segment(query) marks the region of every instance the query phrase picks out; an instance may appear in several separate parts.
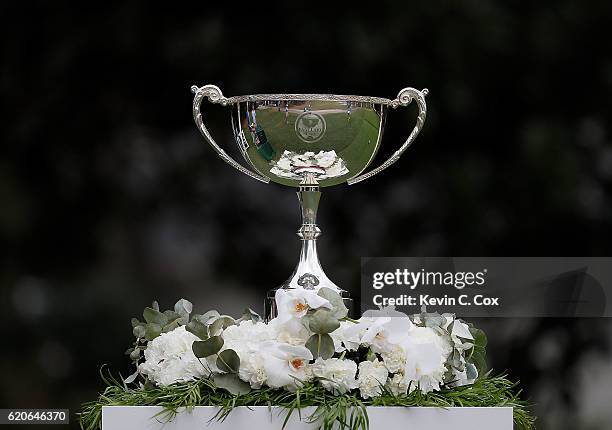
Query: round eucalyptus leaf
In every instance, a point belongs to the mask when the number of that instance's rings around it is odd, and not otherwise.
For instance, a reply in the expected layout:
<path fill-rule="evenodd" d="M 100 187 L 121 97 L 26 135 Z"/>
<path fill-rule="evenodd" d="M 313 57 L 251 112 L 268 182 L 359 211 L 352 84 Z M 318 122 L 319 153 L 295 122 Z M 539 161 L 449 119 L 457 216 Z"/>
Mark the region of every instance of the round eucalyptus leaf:
<path fill-rule="evenodd" d="M 136 348 L 130 354 L 130 358 L 133 360 L 138 360 L 140 357 L 141 353 L 140 349 Z"/>
<path fill-rule="evenodd" d="M 339 293 L 327 287 L 323 287 L 318 290 L 318 295 L 329 301 L 332 306 L 332 312 L 333 316 L 337 319 L 341 319 L 347 316 L 348 312 L 348 308 L 344 304 L 343 300 Z"/>
<path fill-rule="evenodd" d="M 234 395 L 246 394 L 250 392 L 251 388 L 248 384 L 243 381 L 239 379 L 238 375 L 229 373 L 224 374 L 214 374 L 213 379 L 217 387 L 224 389 L 228 391 Z"/>
<path fill-rule="evenodd" d="M 336 317 L 334 316 L 333 312 L 327 309 L 321 308 L 316 310 L 313 314 L 309 315 L 306 320 L 308 327 L 313 333 L 320 334 L 325 334 L 330 333 L 340 327 L 340 323 Z"/>
<path fill-rule="evenodd" d="M 240 363 L 240 359 L 237 353 L 233 350 L 227 349 L 218 354 L 216 363 L 218 368 L 222 371 L 228 373 L 237 373 L 239 369 Z"/>
<path fill-rule="evenodd" d="M 306 341 L 305 347 L 309 349 L 313 355 L 315 359 L 320 357 L 324 359 L 328 359 L 332 357 L 335 351 L 333 340 L 328 334 L 314 334 Z"/>
<path fill-rule="evenodd" d="M 137 318 L 133 318 L 132 317 L 131 322 L 133 328 L 139 325 L 143 325 L 142 321 L 141 323 Z"/>
<path fill-rule="evenodd" d="M 189 316 L 192 312 L 193 308 L 193 304 L 185 299 L 181 299 L 174 305 L 174 312 L 180 316 L 182 324 L 187 324 L 189 321 Z"/>
<path fill-rule="evenodd" d="M 192 333 L 201 339 L 204 340 L 208 339 L 209 335 L 208 334 L 208 327 L 204 324 L 198 320 L 194 319 L 186 325 L 186 330 Z"/>
<path fill-rule="evenodd" d="M 203 314 L 193 314 L 191 319 L 202 323 L 203 324 L 209 324 L 215 319 L 220 316 L 219 312 L 215 310 L 210 310 L 212 311 L 208 311 Z"/>
<path fill-rule="evenodd" d="M 165 333 L 170 332 L 179 327 L 180 326 L 179 319 L 176 319 L 163 327 L 162 332 Z"/>
<path fill-rule="evenodd" d="M 214 335 L 219 335 L 224 329 L 230 326 L 235 324 L 235 320 L 231 317 L 226 315 L 222 315 L 213 320 L 210 324 L 209 332 Z"/>
<path fill-rule="evenodd" d="M 199 341 L 194 341 L 192 345 L 192 349 L 196 357 L 201 358 L 208 357 L 217 353 L 223 346 L 224 342 L 222 337 L 218 336 L 214 336 L 205 340 Z"/>
<path fill-rule="evenodd" d="M 141 338 L 145 337 L 146 332 L 145 325 L 138 325 L 133 328 L 133 335 L 137 338 Z"/>
<path fill-rule="evenodd" d="M 145 326 L 145 338 L 150 341 L 154 339 L 160 335 L 162 331 L 162 326 L 158 324 L 154 323 L 150 323 Z"/>
<path fill-rule="evenodd" d="M 143 317 L 147 323 L 154 323 L 163 326 L 168 323 L 168 318 L 162 313 L 155 309 L 146 307 L 143 313 Z"/>

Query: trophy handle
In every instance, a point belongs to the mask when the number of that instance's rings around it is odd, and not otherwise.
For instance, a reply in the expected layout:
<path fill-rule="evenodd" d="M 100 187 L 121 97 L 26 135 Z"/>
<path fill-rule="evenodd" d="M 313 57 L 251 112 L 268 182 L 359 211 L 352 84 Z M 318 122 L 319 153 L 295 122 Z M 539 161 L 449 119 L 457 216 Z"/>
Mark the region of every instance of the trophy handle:
<path fill-rule="evenodd" d="M 217 144 L 204 124 L 200 108 L 201 104 L 205 97 L 213 104 L 219 103 L 224 106 L 227 105 L 227 100 L 223 95 L 220 89 L 214 85 L 207 85 L 200 87 L 193 85 L 190 90 L 195 94 L 193 102 L 193 117 L 198 129 L 206 140 L 223 160 L 239 171 L 255 179 L 265 183 L 269 183 L 270 178 L 256 173 L 246 168 L 237 162 L 231 157 Z"/>
<path fill-rule="evenodd" d="M 416 125 L 403 145 L 388 159 L 380 166 L 366 173 L 348 180 L 347 184 L 352 185 L 369 178 L 377 174 L 397 161 L 403 153 L 413 142 L 422 128 L 426 118 L 427 111 L 425 97 L 428 93 L 428 88 L 421 91 L 411 87 L 407 87 L 400 91 L 396 99 L 392 101 L 391 106 L 396 109 L 399 106 L 406 106 L 410 104 L 414 98 L 417 102 L 419 111 L 417 118 Z"/>

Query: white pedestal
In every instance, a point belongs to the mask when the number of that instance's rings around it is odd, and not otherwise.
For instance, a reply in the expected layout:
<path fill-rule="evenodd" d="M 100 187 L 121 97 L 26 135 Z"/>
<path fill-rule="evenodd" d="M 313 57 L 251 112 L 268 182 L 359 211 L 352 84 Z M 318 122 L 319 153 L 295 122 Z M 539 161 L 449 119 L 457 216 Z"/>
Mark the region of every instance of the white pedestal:
<path fill-rule="evenodd" d="M 194 408 L 192 412 L 183 411 L 177 415 L 173 421 L 166 423 L 153 416 L 164 409 L 154 406 L 137 406 L 131 407 L 109 406 L 102 409 L 102 430 L 194 430 L 198 429 L 227 430 L 281 430 L 284 418 L 283 410 L 278 408 L 256 407 L 236 407 L 222 423 L 213 419 L 219 408 L 202 406 Z M 511 407 L 468 407 L 464 408 L 394 407 L 367 407 L 371 430 L 419 429 L 434 430 L 513 430 L 513 411 Z M 295 410 L 284 430 L 315 430 L 314 424 L 300 420 Z M 305 408 L 300 412 L 304 420 L 313 412 L 315 408 Z"/>

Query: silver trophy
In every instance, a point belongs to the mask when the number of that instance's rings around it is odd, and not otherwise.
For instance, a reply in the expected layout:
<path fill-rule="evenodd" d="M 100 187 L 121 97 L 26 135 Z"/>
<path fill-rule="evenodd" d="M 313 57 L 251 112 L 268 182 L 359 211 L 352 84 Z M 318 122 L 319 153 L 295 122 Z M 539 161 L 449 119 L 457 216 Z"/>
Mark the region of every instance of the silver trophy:
<path fill-rule="evenodd" d="M 317 290 L 323 286 L 340 292 L 350 310 L 355 308 L 348 293 L 331 281 L 321 267 L 317 253 L 316 240 L 321 234 L 316 218 L 320 197 L 320 188 L 343 183 L 355 184 L 373 176 L 395 163 L 416 138 L 423 126 L 426 116 L 426 89 L 403 88 L 394 100 L 383 98 L 348 95 L 308 94 L 266 94 L 226 97 L 216 85 L 192 86 L 194 120 L 200 132 L 221 158 L 237 170 L 264 183 L 272 182 L 296 188 L 302 214 L 302 224 L 297 233 L 302 242 L 299 261 L 292 275 L 279 287 L 268 292 L 265 304 L 265 314 L 268 319 L 276 315 L 274 296 L 278 288 L 291 289 L 300 288 Z M 419 111 L 415 127 L 401 147 L 381 165 L 368 172 L 364 172 L 373 160 L 380 146 L 388 109 L 410 104 L 413 99 L 417 102 Z M 228 155 L 215 141 L 204 124 L 200 106 L 205 97 L 212 103 L 231 107 L 231 119 L 236 143 L 248 166 L 241 165 Z"/>

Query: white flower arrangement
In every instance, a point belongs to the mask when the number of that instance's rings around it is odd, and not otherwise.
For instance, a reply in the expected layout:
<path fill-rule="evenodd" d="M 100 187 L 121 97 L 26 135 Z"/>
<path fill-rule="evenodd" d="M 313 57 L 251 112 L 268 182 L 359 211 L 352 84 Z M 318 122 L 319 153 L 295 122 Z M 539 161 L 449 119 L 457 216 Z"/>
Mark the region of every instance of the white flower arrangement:
<path fill-rule="evenodd" d="M 184 383 L 209 377 L 218 386 L 236 394 L 246 393 L 253 389 L 267 388 L 294 391 L 308 383 L 320 384 L 325 390 L 336 395 L 355 392 L 363 399 L 372 399 L 386 392 L 401 395 L 417 390 L 426 393 L 446 387 L 465 385 L 476 380 L 479 352 L 475 338 L 479 331 L 453 316 L 423 313 L 411 316 L 389 309 L 368 313 L 358 320 L 351 320 L 340 296 L 328 287 L 317 291 L 304 289 L 278 290 L 276 296 L 278 316 L 265 324 L 254 311 L 248 310 L 238 320 L 212 310 L 202 315 L 191 315 L 192 304 L 185 300 L 180 300 L 173 311 L 160 312 L 157 303 L 143 313 L 145 321 L 132 320 L 136 342 L 128 352 L 137 366 L 137 372 L 126 381 L 132 382 L 140 375 L 147 381 L 161 387 Z"/>

